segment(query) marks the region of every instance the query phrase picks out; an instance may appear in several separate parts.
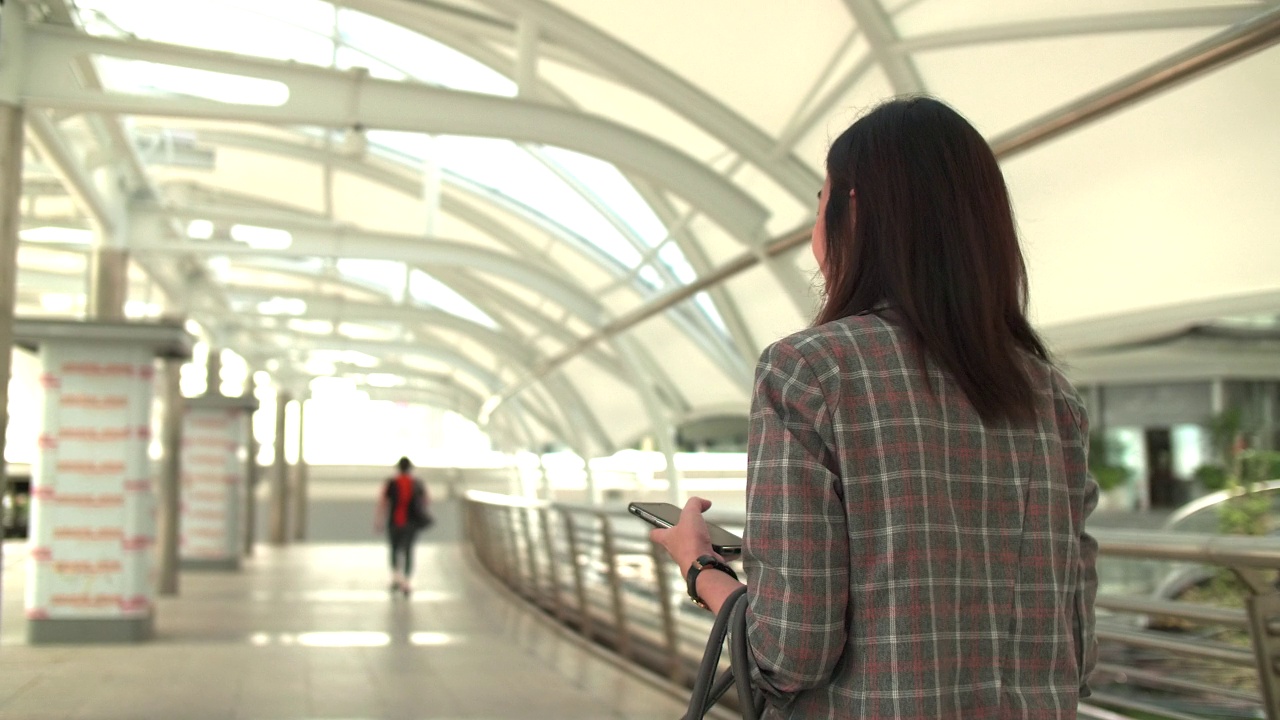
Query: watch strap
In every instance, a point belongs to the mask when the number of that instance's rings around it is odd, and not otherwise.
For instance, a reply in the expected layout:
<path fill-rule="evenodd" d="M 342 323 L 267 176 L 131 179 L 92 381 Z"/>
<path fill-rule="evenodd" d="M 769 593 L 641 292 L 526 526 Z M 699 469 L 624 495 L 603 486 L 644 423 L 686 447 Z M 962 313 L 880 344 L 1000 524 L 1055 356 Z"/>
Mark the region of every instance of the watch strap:
<path fill-rule="evenodd" d="M 700 607 L 708 609 L 707 605 L 699 596 L 696 589 L 696 580 L 701 571 L 709 568 L 718 570 L 727 574 L 735 580 L 739 578 L 732 568 L 713 555 L 708 554 L 699 557 L 690 566 L 686 574 L 687 592 L 692 601 Z"/>

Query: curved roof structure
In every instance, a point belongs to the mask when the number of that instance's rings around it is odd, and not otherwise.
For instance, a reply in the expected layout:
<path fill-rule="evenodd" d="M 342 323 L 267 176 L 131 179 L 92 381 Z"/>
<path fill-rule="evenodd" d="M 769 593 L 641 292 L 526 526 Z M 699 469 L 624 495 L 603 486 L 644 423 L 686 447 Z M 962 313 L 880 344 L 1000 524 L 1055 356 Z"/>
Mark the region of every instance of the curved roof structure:
<path fill-rule="evenodd" d="M 645 434 L 669 440 L 673 428 L 702 417 L 745 413 L 755 357 L 766 343 L 807 323 L 815 307 L 814 268 L 806 243 L 827 142 L 861 111 L 895 93 L 935 93 L 969 117 L 1001 155 L 1028 256 L 1034 320 L 1060 355 L 1083 380 L 1133 379 L 1135 364 L 1166 379 L 1190 372 L 1280 376 L 1274 361 L 1221 350 L 1186 371 L 1183 345 L 1167 351 L 1141 344 L 1228 315 L 1272 323 L 1280 309 L 1280 139 L 1274 121 L 1280 77 L 1280 9 L 1268 1 L 1118 0 L 1057 3 L 1040 0 L 817 0 L 798 6 L 762 0 L 625 4 L 570 0 L 32 0 L 6 4 L 0 48 L 0 96 L 25 106 L 26 130 L 18 314 L 84 315 L 93 295 L 85 278 L 97 255 L 125 252 L 130 261 L 127 315 L 189 317 L 209 342 L 297 387 L 314 377 L 343 377 L 390 397 L 437 405 L 479 420 L 507 447 L 563 442 L 585 457 L 606 454 Z"/>

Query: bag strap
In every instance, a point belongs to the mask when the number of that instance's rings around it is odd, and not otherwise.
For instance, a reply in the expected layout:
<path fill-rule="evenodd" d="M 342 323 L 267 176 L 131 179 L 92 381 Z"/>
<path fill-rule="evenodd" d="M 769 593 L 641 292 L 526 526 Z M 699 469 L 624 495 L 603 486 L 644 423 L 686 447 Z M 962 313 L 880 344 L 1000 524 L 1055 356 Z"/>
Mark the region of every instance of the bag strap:
<path fill-rule="evenodd" d="M 764 705 L 763 693 L 752 688 L 746 634 L 745 612 L 747 607 L 746 586 L 732 592 L 726 599 L 715 619 L 695 680 L 688 709 L 682 720 L 702 720 L 710 707 L 720 700 L 730 685 L 736 682 L 741 714 L 744 720 L 758 720 Z M 730 667 L 713 683 L 726 635 L 730 638 Z"/>

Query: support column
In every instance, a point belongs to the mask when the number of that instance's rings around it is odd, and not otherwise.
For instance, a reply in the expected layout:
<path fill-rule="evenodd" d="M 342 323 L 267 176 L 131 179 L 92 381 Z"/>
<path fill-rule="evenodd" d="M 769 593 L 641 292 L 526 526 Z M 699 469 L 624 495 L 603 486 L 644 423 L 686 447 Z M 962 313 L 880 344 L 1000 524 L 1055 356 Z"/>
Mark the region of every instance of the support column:
<path fill-rule="evenodd" d="M 261 475 L 258 460 L 260 446 L 254 435 L 253 427 L 250 421 L 246 430 L 245 440 L 247 444 L 248 454 L 246 465 L 246 481 L 245 504 L 242 553 L 246 557 L 252 556 L 256 539 L 257 491 Z M 252 393 L 246 393 L 247 397 L 252 398 Z"/>
<path fill-rule="evenodd" d="M 158 546 L 158 591 L 161 596 L 177 595 L 179 588 L 178 562 L 182 529 L 181 508 L 183 504 L 183 400 L 180 388 L 181 361 L 169 359 L 164 361 L 163 373 L 164 415 L 162 429 L 163 463 L 160 481 L 157 542 Z"/>
<path fill-rule="evenodd" d="M 274 459 L 270 499 L 270 514 L 269 539 L 272 544 L 283 545 L 288 542 L 288 466 L 285 454 L 285 410 L 292 397 L 288 391 L 280 390 L 277 395 L 274 442 Z"/>
<path fill-rule="evenodd" d="M 16 258 L 20 217 L 23 147 L 24 115 L 22 107 L 0 103 L 0 498 L 7 494 L 7 469 L 4 461 L 5 439 L 8 417 L 8 387 L 11 374 L 16 278 Z M 3 543 L 0 543 L 0 566 L 3 566 Z M 4 588 L 0 578 L 0 592 Z"/>
<path fill-rule="evenodd" d="M 1261 381 L 1262 406 L 1261 415 L 1262 419 L 1261 444 L 1260 450 L 1271 451 L 1276 449 L 1276 423 L 1277 419 L 1276 408 L 1277 382 L 1272 381 Z"/>
<path fill-rule="evenodd" d="M 1104 386 L 1099 383 L 1094 383 L 1090 388 L 1088 396 L 1089 400 L 1089 421 L 1091 432 L 1105 432 L 1107 426 L 1106 409 L 1106 394 Z"/>
<path fill-rule="evenodd" d="M 516 57 L 515 78 L 519 98 L 537 99 L 537 80 L 538 50 L 540 29 L 536 20 L 527 13 L 517 21 L 516 34 Z"/>
<path fill-rule="evenodd" d="M 1212 414 L 1216 416 L 1221 414 L 1228 409 L 1226 382 L 1223 378 L 1214 378 L 1210 383 L 1210 410 Z"/>
<path fill-rule="evenodd" d="M 122 248 L 99 246 L 92 252 L 90 268 L 90 285 L 87 301 L 88 317 L 104 322 L 121 322 L 125 320 L 124 308 L 128 292 L 128 271 L 129 259 L 128 252 Z"/>
<path fill-rule="evenodd" d="M 640 351 L 635 340 L 628 335 L 619 335 L 613 341 L 620 354 L 627 362 L 642 403 L 649 418 L 655 441 L 666 462 L 666 477 L 668 481 L 667 502 L 682 507 L 684 503 L 682 477 L 675 463 L 676 448 L 674 440 L 675 431 L 673 426 L 655 395 L 650 381 L 634 361 L 626 359 L 638 357 Z"/>
<path fill-rule="evenodd" d="M 544 459 L 545 453 L 543 448 L 538 448 L 537 451 L 539 478 L 539 484 L 532 494 L 532 499 L 539 499 L 539 489 L 544 493 L 549 493 L 551 483 Z M 522 491 L 522 495 L 526 494 Z M 546 499 L 545 495 L 542 499 Z"/>
<path fill-rule="evenodd" d="M 210 346 L 206 361 L 206 384 L 205 397 L 221 397 L 221 349 L 214 346 Z"/>
<path fill-rule="evenodd" d="M 242 545 L 253 535 L 242 532 L 241 520 L 252 522 L 252 496 L 247 492 L 250 463 L 254 462 L 251 450 L 252 416 L 257 407 L 257 400 L 250 394 L 240 397 L 227 397 L 208 394 L 188 400 L 184 418 L 183 475 L 184 497 L 182 524 L 181 565 L 183 569 L 210 570 L 238 570 L 241 565 Z M 248 504 L 244 495 L 250 495 Z"/>
<path fill-rule="evenodd" d="M 155 383 L 154 357 L 189 358 L 192 340 L 179 323 L 95 323 L 78 321 L 14 320 L 15 339 L 20 345 L 40 349 L 44 406 L 38 457 L 34 463 L 26 604 L 28 641 L 32 644 L 140 641 L 151 637 L 154 625 L 153 545 L 156 539 L 156 505 L 148 450 L 151 439 L 151 414 Z"/>
<path fill-rule="evenodd" d="M 298 455 L 296 464 L 294 468 L 293 517 L 293 540 L 298 541 L 305 541 L 307 534 L 308 512 L 308 493 L 309 469 L 305 457 L 305 412 L 307 404 L 305 395 L 300 394 L 298 401 L 298 424 L 297 428 L 298 446 Z"/>

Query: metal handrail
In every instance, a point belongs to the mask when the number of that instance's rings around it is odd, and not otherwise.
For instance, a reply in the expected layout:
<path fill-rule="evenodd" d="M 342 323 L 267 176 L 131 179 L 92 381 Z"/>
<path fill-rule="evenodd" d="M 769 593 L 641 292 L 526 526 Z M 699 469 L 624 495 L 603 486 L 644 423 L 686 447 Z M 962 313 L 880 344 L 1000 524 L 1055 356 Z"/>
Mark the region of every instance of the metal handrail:
<path fill-rule="evenodd" d="M 1163 523 L 1162 529 L 1168 531 L 1177 530 L 1179 526 L 1192 517 L 1202 512 L 1215 507 L 1234 498 L 1240 497 L 1248 493 L 1268 493 L 1280 490 L 1280 479 L 1256 483 L 1251 487 L 1237 487 L 1214 492 L 1191 501 L 1175 510 Z"/>
<path fill-rule="evenodd" d="M 1280 541 L 1270 540 L 1262 543 L 1258 537 L 1140 531 L 1107 530 L 1093 533 L 1101 543 L 1105 537 L 1106 555 L 1114 557 L 1124 557 L 1151 560 L 1168 560 L 1204 563 L 1223 566 L 1268 569 L 1280 569 Z"/>
<path fill-rule="evenodd" d="M 1200 702 L 1207 713 L 1236 712 L 1279 720 L 1280 594 L 1274 591 L 1273 574 L 1280 570 L 1280 539 L 1163 532 L 1091 531 L 1100 544 L 1100 572 L 1118 562 L 1191 563 L 1219 566 L 1253 579 L 1243 608 L 1225 608 L 1135 593 L 1101 593 L 1096 604 L 1100 619 L 1097 634 L 1106 658 L 1095 674 L 1095 693 L 1081 717 L 1109 717 L 1109 711 L 1148 713 L 1173 720 L 1198 716 L 1189 708 Z M 684 599 L 682 573 L 648 538 L 648 527 L 620 509 L 568 505 L 471 491 L 466 498 L 467 536 L 479 561 L 507 586 L 555 619 L 621 655 L 686 687 L 691 681 L 713 618 Z M 1244 687 L 1233 687 L 1197 673 L 1199 668 L 1254 679 Z M 1219 640 L 1214 635 L 1249 635 L 1251 647 Z M 1167 632 L 1171 620 L 1184 631 Z"/>

